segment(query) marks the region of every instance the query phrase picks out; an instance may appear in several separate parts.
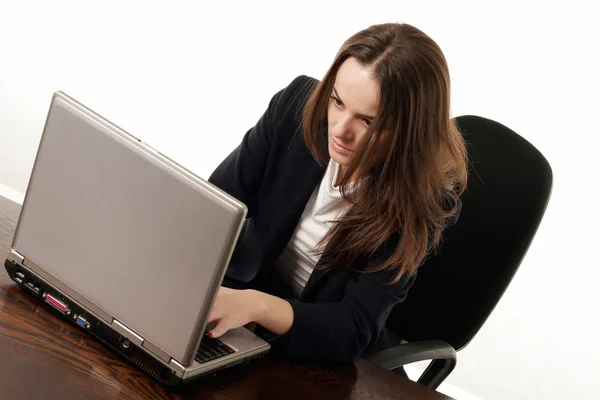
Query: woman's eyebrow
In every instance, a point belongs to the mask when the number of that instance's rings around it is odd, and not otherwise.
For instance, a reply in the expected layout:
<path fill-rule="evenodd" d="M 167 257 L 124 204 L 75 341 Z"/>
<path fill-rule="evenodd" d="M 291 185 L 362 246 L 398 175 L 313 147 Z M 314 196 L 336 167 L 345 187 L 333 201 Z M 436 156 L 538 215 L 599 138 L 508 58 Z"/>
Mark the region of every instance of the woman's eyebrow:
<path fill-rule="evenodd" d="M 358 113 L 357 115 L 362 118 L 369 119 L 373 119 L 376 117 L 363 114 Z M 344 103 L 340 97 L 335 87 L 333 87 L 333 90 L 334 94 L 343 105 Z"/>

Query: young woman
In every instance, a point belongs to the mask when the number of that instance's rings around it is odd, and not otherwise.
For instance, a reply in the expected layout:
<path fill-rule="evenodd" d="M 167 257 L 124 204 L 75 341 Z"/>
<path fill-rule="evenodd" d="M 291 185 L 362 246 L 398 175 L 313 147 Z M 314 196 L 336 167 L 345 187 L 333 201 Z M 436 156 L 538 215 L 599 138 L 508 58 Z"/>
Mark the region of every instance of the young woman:
<path fill-rule="evenodd" d="M 216 169 L 208 180 L 248 205 L 248 215 L 227 272 L 226 282 L 219 292 L 210 317 L 216 325 L 209 334 L 217 338 L 229 330 L 255 321 L 270 337 L 273 350 L 293 359 L 327 362 L 343 362 L 387 345 L 384 333 L 386 320 L 393 307 L 404 300 L 420 265 L 439 245 L 444 228 L 456 220 L 461 206 L 459 197 L 466 185 L 467 171 L 466 146 L 450 115 L 450 81 L 446 60 L 438 45 L 420 30 L 407 24 L 383 24 L 370 27 L 353 35 L 342 46 L 322 81 L 301 75 L 275 95 L 257 124 L 246 133 L 241 143 Z"/>

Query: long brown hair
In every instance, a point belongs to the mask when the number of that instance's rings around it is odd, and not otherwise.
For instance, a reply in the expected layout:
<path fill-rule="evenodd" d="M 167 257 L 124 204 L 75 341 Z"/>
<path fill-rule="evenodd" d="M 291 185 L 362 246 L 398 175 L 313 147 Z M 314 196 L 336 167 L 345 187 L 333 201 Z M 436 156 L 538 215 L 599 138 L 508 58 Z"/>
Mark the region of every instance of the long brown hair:
<path fill-rule="evenodd" d="M 410 25 L 393 23 L 372 26 L 355 34 L 343 44 L 326 74 L 313 90 L 305 105 L 303 117 L 304 135 L 308 147 L 315 158 L 324 167 L 329 156 L 322 141 L 328 138 L 323 132 L 323 126 L 337 73 L 343 62 L 351 56 L 370 71 L 380 89 L 378 110 L 364 137 L 346 168 L 342 180 L 342 197 L 350 204 L 319 244 L 321 266 L 334 268 L 351 266 L 358 258 L 373 255 L 377 249 L 392 242 L 394 246 L 384 261 L 373 268 L 362 272 L 375 272 L 392 269 L 398 271 L 393 282 L 397 282 L 405 273 L 413 274 L 431 250 L 435 251 L 440 245 L 444 228 L 457 209 L 458 199 L 466 187 L 467 177 L 467 152 L 463 138 L 450 114 L 450 82 L 447 62 L 439 46 L 422 31 Z M 355 182 L 351 192 L 344 188 L 356 171 L 369 177 Z M 383 145 L 387 152 L 383 157 L 378 156 Z"/>

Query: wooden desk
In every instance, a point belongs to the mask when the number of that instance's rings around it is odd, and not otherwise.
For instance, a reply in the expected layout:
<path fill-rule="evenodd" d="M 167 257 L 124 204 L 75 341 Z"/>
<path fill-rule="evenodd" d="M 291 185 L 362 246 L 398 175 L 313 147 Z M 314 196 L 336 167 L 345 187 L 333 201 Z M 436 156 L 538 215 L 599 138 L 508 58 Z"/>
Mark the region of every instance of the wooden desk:
<path fill-rule="evenodd" d="M 231 369 L 207 380 L 193 382 L 177 388 L 165 388 L 119 358 L 84 332 L 62 321 L 43 305 L 35 301 L 12 281 L 3 268 L 0 272 L 0 396 L 1 400 L 24 399 L 30 400 L 45 399 L 82 399 L 86 400 L 103 399 L 271 399 L 275 400 L 298 399 L 304 400 L 325 399 L 449 399 L 443 395 L 360 359 L 345 367 L 326 368 L 276 361 L 268 357 L 254 363 Z M 0 259 L 3 265 L 11 243 L 21 206 L 0 196 Z"/>

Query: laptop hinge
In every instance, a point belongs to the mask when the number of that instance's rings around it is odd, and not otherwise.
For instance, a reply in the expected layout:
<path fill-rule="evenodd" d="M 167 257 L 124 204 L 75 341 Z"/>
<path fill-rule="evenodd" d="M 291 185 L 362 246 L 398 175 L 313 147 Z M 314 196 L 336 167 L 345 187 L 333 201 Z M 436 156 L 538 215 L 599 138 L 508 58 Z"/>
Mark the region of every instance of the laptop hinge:
<path fill-rule="evenodd" d="M 143 347 L 159 358 L 163 361 L 168 364 L 169 363 L 171 359 L 170 355 L 155 345 L 151 342 L 147 340 L 144 340 Z"/>
<path fill-rule="evenodd" d="M 24 256 L 23 256 L 16 251 L 17 250 L 12 249 L 8 256 L 8 258 L 9 260 L 18 264 L 23 264 L 24 260 Z"/>
<path fill-rule="evenodd" d="M 113 319 L 111 326 L 114 330 L 123 336 L 127 338 L 133 343 L 140 347 L 142 347 L 144 340 L 143 338 L 132 331 L 124 325 L 117 320 Z"/>
<path fill-rule="evenodd" d="M 184 366 L 182 365 L 174 359 L 171 359 L 169 363 L 169 367 L 179 376 L 181 376 L 184 374 L 185 370 Z"/>

